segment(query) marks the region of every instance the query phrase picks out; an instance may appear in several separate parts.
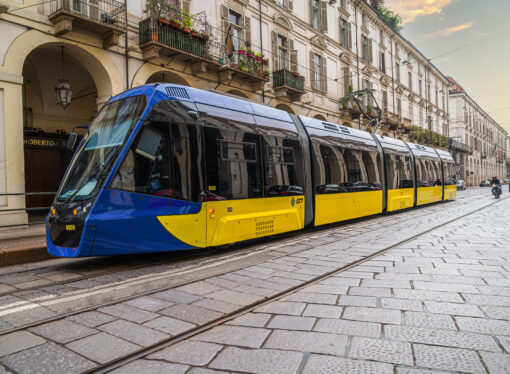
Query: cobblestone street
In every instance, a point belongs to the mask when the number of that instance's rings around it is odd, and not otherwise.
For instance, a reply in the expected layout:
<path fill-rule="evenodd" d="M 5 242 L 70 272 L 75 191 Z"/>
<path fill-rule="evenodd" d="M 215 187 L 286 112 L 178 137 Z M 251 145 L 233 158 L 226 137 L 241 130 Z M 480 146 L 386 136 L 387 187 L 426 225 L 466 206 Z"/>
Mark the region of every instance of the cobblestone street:
<path fill-rule="evenodd" d="M 510 199 L 504 194 L 500 202 L 492 199 L 487 188 L 460 192 L 456 201 L 300 234 L 274 242 L 266 242 L 225 253 L 204 262 L 158 264 L 126 271 L 121 260 L 113 266 L 111 258 L 103 264 L 110 275 L 93 276 L 73 282 L 25 286 L 28 282 L 42 279 L 58 281 L 72 274 L 84 275 L 92 262 L 100 270 L 99 260 L 67 260 L 26 265 L 3 269 L 0 281 L 6 292 L 0 299 L 0 361 L 5 372 L 30 373 L 74 373 L 88 371 L 126 373 L 217 373 L 224 372 L 267 373 L 421 373 L 429 372 L 510 373 L 510 234 L 506 223 L 510 218 Z"/>

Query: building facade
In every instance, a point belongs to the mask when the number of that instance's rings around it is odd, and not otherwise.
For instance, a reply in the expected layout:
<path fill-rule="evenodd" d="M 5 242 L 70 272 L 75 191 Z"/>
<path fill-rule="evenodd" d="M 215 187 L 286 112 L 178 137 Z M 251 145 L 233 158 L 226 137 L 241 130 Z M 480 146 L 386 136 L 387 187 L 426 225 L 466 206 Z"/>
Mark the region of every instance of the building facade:
<path fill-rule="evenodd" d="M 2 225 L 27 222 L 25 207 L 49 206 L 52 196 L 4 195 L 28 192 L 55 192 L 72 155 L 64 147 L 66 135 L 77 125 L 86 125 L 110 97 L 132 87 L 159 81 L 176 83 L 238 96 L 291 112 L 362 129 L 367 123 L 341 99 L 353 90 L 372 88 L 379 106 L 383 111 L 380 134 L 413 141 L 428 131 L 422 140 L 437 145 L 448 146 L 439 142 L 438 134 L 448 136 L 449 81 L 427 58 L 388 24 L 367 0 L 320 1 L 316 0 L 169 0 L 168 10 L 158 8 L 155 2 L 102 0 L 51 0 L 47 2 L 0 0 L 0 190 L 0 210 L 12 210 L 7 214 L 0 212 Z M 73 90 L 70 105 L 57 105 L 56 86 L 65 80 Z M 362 100 L 366 111 L 376 105 L 366 95 Z M 181 9 L 193 17 L 182 16 Z"/>
<path fill-rule="evenodd" d="M 476 103 L 454 78 L 449 78 L 452 83 L 450 93 L 450 136 L 455 140 L 463 143 L 469 147 L 469 153 L 465 157 L 464 162 L 465 168 L 460 174 L 460 179 L 464 179 L 469 186 L 478 185 L 482 180 L 497 176 L 505 179 L 507 175 L 506 161 L 507 155 L 508 133 Z"/>

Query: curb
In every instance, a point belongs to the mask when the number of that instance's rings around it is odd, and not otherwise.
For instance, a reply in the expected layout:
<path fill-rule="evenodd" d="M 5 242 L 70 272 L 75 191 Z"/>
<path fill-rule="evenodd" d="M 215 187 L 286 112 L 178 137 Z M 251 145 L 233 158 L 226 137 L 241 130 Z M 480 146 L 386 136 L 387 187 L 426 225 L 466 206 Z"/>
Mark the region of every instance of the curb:
<path fill-rule="evenodd" d="M 51 258 L 53 257 L 47 251 L 46 245 L 39 246 L 32 246 L 20 247 L 9 249 L 4 249 L 0 250 L 0 267 L 39 261 Z"/>

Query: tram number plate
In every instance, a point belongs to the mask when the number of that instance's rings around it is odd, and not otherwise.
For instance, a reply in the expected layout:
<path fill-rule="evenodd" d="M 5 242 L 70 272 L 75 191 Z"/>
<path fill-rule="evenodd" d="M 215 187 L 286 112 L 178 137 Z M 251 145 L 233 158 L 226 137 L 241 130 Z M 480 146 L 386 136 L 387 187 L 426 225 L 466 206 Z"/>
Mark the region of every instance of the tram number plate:
<path fill-rule="evenodd" d="M 76 229 L 74 224 L 68 224 L 70 225 L 66 225 L 66 231 L 75 231 L 75 229 Z"/>

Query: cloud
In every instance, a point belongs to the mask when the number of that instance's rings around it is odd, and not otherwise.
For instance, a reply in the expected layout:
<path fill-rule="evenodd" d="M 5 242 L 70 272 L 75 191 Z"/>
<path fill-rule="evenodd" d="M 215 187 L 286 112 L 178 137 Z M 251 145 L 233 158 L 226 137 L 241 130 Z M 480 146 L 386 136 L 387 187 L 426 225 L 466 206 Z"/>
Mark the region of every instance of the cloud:
<path fill-rule="evenodd" d="M 475 21 L 471 21 L 460 25 L 438 30 L 431 33 L 425 34 L 421 36 L 422 41 L 423 40 L 428 40 L 435 39 L 435 38 L 448 36 L 455 33 L 465 30 L 470 29 L 475 23 Z"/>
<path fill-rule="evenodd" d="M 443 9 L 452 3 L 460 0 L 386 0 L 386 4 L 388 8 L 401 15 L 403 19 L 404 23 L 414 22 L 418 17 L 436 14 L 441 14 Z"/>

